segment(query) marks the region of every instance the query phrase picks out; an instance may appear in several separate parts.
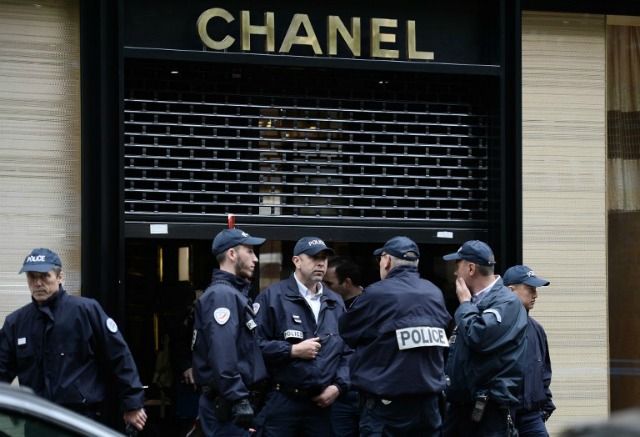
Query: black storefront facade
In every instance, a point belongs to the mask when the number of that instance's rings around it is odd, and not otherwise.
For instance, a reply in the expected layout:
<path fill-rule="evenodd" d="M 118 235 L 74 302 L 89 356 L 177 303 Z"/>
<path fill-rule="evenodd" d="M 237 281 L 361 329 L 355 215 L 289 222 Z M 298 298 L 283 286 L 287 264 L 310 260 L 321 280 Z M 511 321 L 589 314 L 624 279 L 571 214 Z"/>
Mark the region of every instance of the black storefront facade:
<path fill-rule="evenodd" d="M 83 188 L 82 193 L 82 277 L 102 285 L 82 293 L 100 300 L 105 308 L 126 322 L 127 333 L 146 380 L 151 379 L 166 307 L 177 304 L 170 298 L 180 284 L 176 266 L 180 247 L 189 247 L 189 280 L 195 289 L 206 283 L 213 262 L 209 252 L 211 237 L 227 224 L 227 214 L 235 214 L 237 227 L 277 242 L 266 249 L 275 256 L 260 262 L 264 278 L 272 281 L 286 274 L 293 242 L 305 235 L 316 235 L 361 263 L 368 278 L 375 280 L 375 270 L 367 263 L 372 250 L 394 235 L 408 235 L 428 254 L 421 267 L 424 275 L 435 280 L 450 298 L 453 290 L 449 273 L 439 258 L 470 238 L 487 241 L 495 250 L 500 270 L 522 261 L 521 13 L 525 10 L 595 13 L 638 14 L 634 2 L 613 2 L 603 7 L 596 2 L 488 1 L 471 0 L 432 4 L 374 2 L 369 4 L 272 2 L 135 2 L 81 2 Z M 273 273 L 268 259 L 280 266 Z M 266 284 L 256 282 L 256 292 Z"/>
<path fill-rule="evenodd" d="M 179 282 L 170 266 L 179 247 L 190 246 L 190 270 L 197 289 L 206 286 L 212 262 L 209 250 L 211 238 L 227 223 L 227 214 L 236 214 L 237 227 L 280 243 L 269 250 L 279 253 L 280 270 L 269 274 L 273 281 L 288 273 L 292 244 L 303 235 L 315 235 L 335 244 L 342 254 L 361 261 L 368 283 L 377 279 L 369 254 L 390 237 L 404 234 L 416 240 L 429 255 L 422 269 L 446 288 L 450 280 L 439 258 L 470 238 L 489 241 L 500 259 L 516 260 L 519 250 L 516 210 L 505 206 L 517 196 L 518 186 L 505 163 L 514 161 L 518 149 L 517 10 L 511 2 L 464 0 L 454 10 L 448 5 L 398 7 L 378 1 L 366 8 L 342 4 L 256 3 L 219 2 L 215 4 L 132 1 L 93 10 L 85 8 L 82 19 L 101 24 L 83 31 L 83 127 L 83 145 L 83 161 L 88 177 L 83 187 L 83 247 L 99 247 L 103 263 L 83 262 L 83 275 L 111 284 L 98 299 L 125 319 L 130 330 L 141 334 L 152 328 L 148 308 L 157 302 L 162 283 Z M 154 351 L 145 335 L 133 340 L 134 347 Z M 222 51 L 211 47 L 227 45 Z"/>

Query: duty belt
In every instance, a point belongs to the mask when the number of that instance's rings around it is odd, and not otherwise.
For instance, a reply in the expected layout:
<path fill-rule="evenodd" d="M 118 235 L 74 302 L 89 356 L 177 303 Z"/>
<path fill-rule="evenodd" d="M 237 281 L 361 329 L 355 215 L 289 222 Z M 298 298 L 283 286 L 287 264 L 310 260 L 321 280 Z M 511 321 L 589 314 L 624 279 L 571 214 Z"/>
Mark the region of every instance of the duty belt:
<path fill-rule="evenodd" d="M 319 387 L 301 388 L 294 387 L 279 383 L 275 383 L 273 386 L 273 389 L 282 393 L 294 399 L 299 400 L 308 400 L 318 395 L 322 392 L 323 388 Z"/>

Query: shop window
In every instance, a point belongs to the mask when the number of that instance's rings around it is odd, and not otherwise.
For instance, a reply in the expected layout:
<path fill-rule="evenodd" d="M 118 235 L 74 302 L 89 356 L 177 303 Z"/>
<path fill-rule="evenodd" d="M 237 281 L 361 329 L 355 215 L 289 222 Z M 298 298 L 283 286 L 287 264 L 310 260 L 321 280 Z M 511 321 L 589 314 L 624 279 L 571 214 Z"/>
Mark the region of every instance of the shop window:
<path fill-rule="evenodd" d="M 637 244 L 640 239 L 640 17 L 610 17 L 607 21 L 607 146 L 608 256 L 609 324 L 611 388 L 611 407 L 613 411 L 636 406 L 637 394 L 640 390 L 640 339 L 632 333 L 640 332 L 640 319 L 636 316 L 640 311 L 640 296 L 637 292 L 637 266 L 640 260 L 640 251 Z"/>

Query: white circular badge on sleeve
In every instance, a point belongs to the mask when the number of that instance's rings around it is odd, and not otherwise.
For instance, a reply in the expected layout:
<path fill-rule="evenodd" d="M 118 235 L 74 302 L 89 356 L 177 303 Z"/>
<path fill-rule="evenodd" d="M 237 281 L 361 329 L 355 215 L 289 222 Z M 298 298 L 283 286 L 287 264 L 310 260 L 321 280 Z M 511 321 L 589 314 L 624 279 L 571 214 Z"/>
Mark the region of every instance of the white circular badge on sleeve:
<path fill-rule="evenodd" d="M 222 307 L 221 308 L 217 308 L 214 312 L 214 318 L 217 323 L 221 325 L 223 325 L 229 321 L 230 317 L 230 311 L 228 308 Z"/>
<path fill-rule="evenodd" d="M 116 323 L 112 318 L 108 318 L 106 322 L 106 324 L 107 328 L 110 332 L 115 333 L 118 331 L 118 328 Z"/>

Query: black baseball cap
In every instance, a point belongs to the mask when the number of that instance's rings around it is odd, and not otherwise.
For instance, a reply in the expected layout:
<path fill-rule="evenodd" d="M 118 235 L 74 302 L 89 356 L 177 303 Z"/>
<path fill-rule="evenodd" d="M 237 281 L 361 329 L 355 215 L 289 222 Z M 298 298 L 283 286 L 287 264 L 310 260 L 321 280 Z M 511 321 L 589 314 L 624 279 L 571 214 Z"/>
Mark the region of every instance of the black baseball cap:
<path fill-rule="evenodd" d="M 23 265 L 19 272 L 19 274 L 32 271 L 37 272 L 44 273 L 48 272 L 55 267 L 62 267 L 61 260 L 57 254 L 49 249 L 45 248 L 36 248 L 25 258 Z"/>
<path fill-rule="evenodd" d="M 458 260 L 462 259 L 473 263 L 485 266 L 492 266 L 496 264 L 495 258 L 492 249 L 484 242 L 477 240 L 471 240 L 466 242 L 459 248 L 457 252 L 443 256 L 443 260 Z"/>
<path fill-rule="evenodd" d="M 235 246 L 240 245 L 260 246 L 267 240 L 263 238 L 252 237 L 247 233 L 237 228 L 227 228 L 218 233 L 214 239 L 212 245 L 212 252 L 214 256 L 216 256 Z"/>
<path fill-rule="evenodd" d="M 417 244 L 412 240 L 404 236 L 397 236 L 387 241 L 383 247 L 375 250 L 372 255 L 378 256 L 383 253 L 387 253 L 398 259 L 404 259 L 410 261 L 419 260 L 420 254 Z M 409 254 L 411 252 L 415 253 L 415 255 Z"/>
<path fill-rule="evenodd" d="M 517 265 L 508 269 L 503 276 L 503 281 L 504 285 L 525 284 L 534 287 L 548 286 L 550 282 L 542 278 L 537 277 L 533 270 L 527 266 L 523 265 Z"/>
<path fill-rule="evenodd" d="M 327 246 L 323 240 L 317 237 L 302 237 L 296 244 L 294 248 L 293 255 L 298 256 L 301 254 L 306 254 L 310 256 L 314 256 L 323 251 L 327 251 L 330 256 L 335 254 L 334 250 Z"/>

